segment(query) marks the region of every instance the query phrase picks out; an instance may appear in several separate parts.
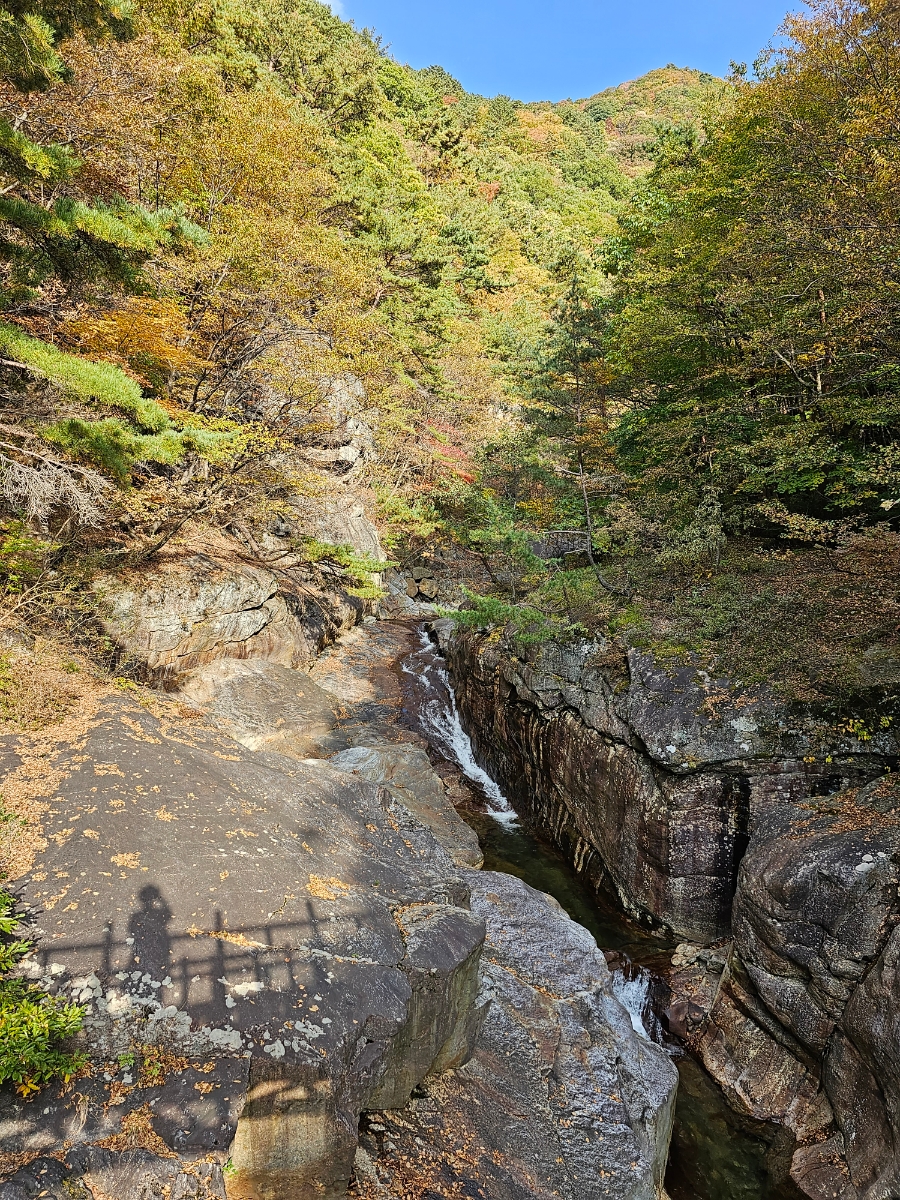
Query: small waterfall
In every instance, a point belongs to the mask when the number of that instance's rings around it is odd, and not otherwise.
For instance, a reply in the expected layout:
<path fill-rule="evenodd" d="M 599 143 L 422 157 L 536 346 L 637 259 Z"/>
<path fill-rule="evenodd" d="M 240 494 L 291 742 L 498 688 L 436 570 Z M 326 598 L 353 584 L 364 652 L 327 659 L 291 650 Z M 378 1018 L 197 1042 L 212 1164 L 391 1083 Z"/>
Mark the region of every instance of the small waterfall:
<path fill-rule="evenodd" d="M 616 969 L 611 972 L 611 982 L 613 994 L 628 1013 L 635 1032 L 648 1041 L 661 1042 L 658 1029 L 658 1021 L 652 1009 L 651 987 L 652 979 L 650 973 L 643 968 L 630 964 L 624 969 Z"/>
<path fill-rule="evenodd" d="M 416 721 L 421 730 L 449 761 L 455 762 L 466 777 L 472 781 L 487 798 L 489 814 L 504 825 L 514 827 L 518 820 L 516 813 L 496 783 L 476 762 L 469 737 L 462 727 L 451 682 L 443 659 L 423 629 L 419 631 L 420 649 L 407 656 L 401 663 L 401 670 L 414 678 L 417 702 Z"/>
<path fill-rule="evenodd" d="M 552 894 L 573 918 L 583 924 L 608 951 L 612 993 L 627 1013 L 636 1035 L 648 1041 L 670 1046 L 655 1010 L 660 1004 L 659 977 L 635 960 L 645 956 L 650 961 L 675 947 L 632 925 L 618 907 L 604 902 L 551 847 L 537 840 L 516 818 L 516 814 L 498 786 L 475 762 L 470 740 L 462 728 L 449 675 L 441 654 L 421 628 L 418 648 L 399 664 L 404 674 L 405 713 L 412 727 L 427 738 L 430 745 L 449 761 L 457 765 L 488 801 L 487 811 L 476 825 L 484 852 L 486 868 L 516 874 L 538 890 Z M 689 1053 L 676 1058 L 683 1081 L 678 1096 L 671 1157 L 666 1177 L 666 1192 L 675 1200 L 771 1200 L 772 1195 L 765 1160 L 767 1143 L 742 1128 L 716 1085 Z M 582 861 L 589 848 L 584 842 L 577 849 Z"/>

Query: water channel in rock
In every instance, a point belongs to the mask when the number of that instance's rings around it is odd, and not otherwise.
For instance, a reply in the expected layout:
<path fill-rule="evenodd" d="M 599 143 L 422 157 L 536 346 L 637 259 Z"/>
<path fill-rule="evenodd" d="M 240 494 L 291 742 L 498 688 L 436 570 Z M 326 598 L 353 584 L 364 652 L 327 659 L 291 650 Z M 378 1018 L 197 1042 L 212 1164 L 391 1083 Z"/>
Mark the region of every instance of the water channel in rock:
<path fill-rule="evenodd" d="M 664 1043 L 666 1038 L 654 1011 L 654 990 L 660 987 L 658 973 L 669 958 L 676 943 L 653 935 L 628 919 L 612 899 L 605 899 L 583 882 L 555 848 L 525 828 L 495 781 L 479 766 L 459 716 L 446 663 L 422 625 L 418 647 L 400 662 L 404 725 L 425 737 L 432 751 L 457 767 L 480 798 L 480 807 L 460 812 L 479 834 L 486 869 L 506 872 L 553 896 L 573 918 L 590 930 L 611 961 L 614 993 L 627 1010 L 638 1033 Z M 671 1155 L 666 1185 L 671 1200 L 782 1200 L 783 1193 L 771 1181 L 765 1165 L 766 1141 L 744 1128 L 700 1064 L 669 1039 L 668 1049 L 678 1065 L 680 1080 Z"/>

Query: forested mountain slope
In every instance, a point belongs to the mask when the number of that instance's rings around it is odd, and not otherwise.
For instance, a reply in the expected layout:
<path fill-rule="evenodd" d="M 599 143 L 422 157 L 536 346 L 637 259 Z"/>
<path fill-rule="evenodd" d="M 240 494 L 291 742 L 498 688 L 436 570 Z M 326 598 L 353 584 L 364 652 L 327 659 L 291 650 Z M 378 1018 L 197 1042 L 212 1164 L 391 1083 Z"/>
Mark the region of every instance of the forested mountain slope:
<path fill-rule="evenodd" d="M 669 64 L 665 67 L 653 70 L 635 80 L 622 82 L 618 86 L 605 89 L 586 99 L 575 101 L 576 107 L 603 126 L 611 151 L 626 173 L 633 175 L 649 168 L 653 163 L 649 151 L 662 130 L 677 125 L 689 125 L 701 129 L 704 109 L 716 98 L 720 81 L 708 73 Z"/>
<path fill-rule="evenodd" d="M 0 725 L 19 759 L 0 801 L 0 871 L 23 878 L 34 855 L 66 868 L 75 849 L 123 868 L 97 875 L 164 935 L 166 904 L 137 887 L 151 850 L 165 875 L 172 811 L 134 784 L 148 810 L 128 850 L 74 824 L 93 804 L 86 730 L 101 706 L 116 728 L 90 752 L 116 791 L 119 738 L 155 746 L 204 713 L 141 685 L 176 689 L 192 671 L 195 702 L 227 730 L 240 692 L 249 772 L 266 756 L 305 758 L 317 720 L 323 758 L 346 711 L 295 687 L 321 649 L 373 613 L 437 614 L 406 599 L 439 599 L 454 616 L 446 644 L 478 751 L 593 881 L 613 879 L 627 911 L 696 939 L 738 934 L 729 971 L 755 970 L 756 934 L 732 926 L 733 904 L 768 905 L 768 885 L 741 864 L 762 861 L 756 830 L 788 847 L 814 801 L 843 876 L 829 921 L 851 930 L 867 873 L 891 869 L 870 908 L 855 980 L 881 955 L 896 917 L 896 789 L 871 788 L 898 765 L 900 613 L 900 319 L 900 17 L 888 0 L 812 0 L 753 66 L 722 81 L 671 65 L 585 100 L 531 104 L 470 94 L 439 66 L 414 71 L 316 0 L 7 0 L 0 11 Z M 62 1005 L 15 974 L 27 954 L 12 896 L 0 894 L 0 1077 L 24 1098 L 85 1068 L 64 1048 L 100 978 Z M 844 1127 L 860 1200 L 894 1193 L 898 1072 L 877 1051 L 865 1061 L 887 1097 L 879 1138 Z M 768 993 L 780 1051 L 808 1034 L 805 958 Z M 217 907 L 233 891 L 271 922 L 297 894 L 255 899 L 215 871 L 207 936 L 228 941 Z M 839 1136 L 812 1080 L 818 1123 L 794 1132 L 813 1176 Z M 355 1146 L 352 1123 L 375 1096 L 369 1081 L 335 1125 L 343 1188 Z M 305 891 L 322 903 L 356 903 L 327 854 Z M 847 1059 L 833 1112 L 878 1088 Z M 829 1008 L 802 1058 L 816 1074 L 840 1013 Z M 745 1018 L 733 1016 L 733 1053 L 716 1078 L 744 1081 Z M 471 1049 L 476 930 L 460 1017 L 460 1055 Z M 364 715 L 358 737 L 385 740 L 358 678 L 348 694 Z M 359 844 L 381 792 L 351 787 Z M 643 1168 L 658 1191 L 668 1127 L 661 1121 Z M 53 917 L 80 929 L 103 905 L 72 899 Z M 65 795 L 48 757 L 76 765 L 87 790 Z M 399 658 L 378 662 L 377 635 L 366 669 L 396 681 Z M 809 926 L 823 930 L 818 873 L 809 889 Z M 852 839 L 885 816 L 881 851 Z M 183 770 L 183 816 L 194 815 L 194 778 Z M 193 900 L 185 892 L 183 937 L 195 939 Z M 270 832 L 284 838 L 293 782 Z M 415 1079 L 452 1058 L 416 1056 Z M 267 1055 L 285 1043 L 266 1034 L 251 1053 Z M 308 779 L 311 828 L 323 810 Z M 734 974 L 735 1014 L 750 984 Z M 125 1041 L 108 1064 L 134 1065 Z M 414 878 L 402 903 L 426 903 Z M 372 891 L 395 943 L 394 916 Z M 46 801 L 61 805 L 45 838 Z M 653 1103 L 669 1112 L 670 1078 Z"/>
<path fill-rule="evenodd" d="M 564 264 L 612 233 L 629 189 L 597 124 L 577 112 L 537 111 L 508 100 L 472 97 L 438 67 L 417 73 L 386 58 L 375 41 L 311 0 L 297 5 L 146 5 L 125 22 L 103 7 L 55 30 L 62 57 L 40 77 L 26 79 L 10 61 L 3 93 L 3 341 L 12 367 L 8 419 L 22 403 L 32 410 L 8 457 L 4 481 L 11 500 L 40 520 L 78 493 L 84 514 L 93 513 L 109 479 L 132 489 L 117 496 L 140 543 L 141 496 L 153 485 L 177 524 L 198 496 L 184 497 L 178 476 L 204 477 L 203 511 L 272 498 L 280 486 L 257 469 L 310 437 L 322 422 L 323 380 L 351 374 L 362 383 L 357 405 L 379 413 L 380 484 L 430 481 L 441 463 L 461 472 L 467 455 L 498 418 L 508 391 L 505 363 L 537 338 Z M 53 447 L 54 487 L 29 475 L 25 437 Z"/>
<path fill-rule="evenodd" d="M 9 511 L 10 580 L 40 571 L 45 553 L 70 566 L 92 553 L 148 557 L 191 522 L 271 521 L 289 496 L 315 496 L 336 430 L 362 418 L 373 439 L 365 470 L 390 541 L 442 531 L 493 560 L 495 600 L 559 618 L 573 626 L 653 624 L 647 608 L 670 605 L 673 587 L 713 639 L 733 628 L 755 583 L 710 600 L 684 594 L 679 581 L 736 560 L 795 609 L 811 607 L 778 580 L 783 554 L 852 546 L 870 591 L 863 624 L 884 647 L 882 578 L 897 490 L 895 368 L 895 16 L 877 3 L 816 7 L 785 25 L 783 45 L 726 84 L 671 66 L 582 102 L 547 105 L 471 96 L 439 66 L 413 72 L 315 0 L 181 6 L 157 0 L 129 12 L 110 5 L 9 9 L 2 97 L 3 488 Z M 583 540 L 584 567 L 540 566 L 527 545 L 560 528 Z M 817 577 L 807 558 L 789 581 Z M 823 622 L 811 613 L 808 646 Z"/>
<path fill-rule="evenodd" d="M 69 504 L 96 526 L 101 509 L 127 510 L 127 548 L 145 547 L 196 509 L 207 517 L 276 500 L 293 449 L 320 434 L 331 380 L 353 375 L 357 408 L 377 412 L 378 462 L 373 475 L 399 518 L 440 473 L 470 476 L 469 457 L 493 427 L 508 421 L 516 364 L 531 354 L 562 283 L 577 261 L 599 287 L 597 250 L 616 228 L 632 187 L 610 152 L 603 126 L 577 106 L 553 107 L 471 96 L 439 67 L 417 72 L 393 62 L 367 33 L 358 32 L 313 0 L 298 4 L 146 4 L 126 18 L 101 5 L 60 21 L 54 12 L 12 15 L 3 97 L 3 337 L 8 362 L 8 418 L 23 426 L 6 450 L 5 487 L 12 504 L 40 521 Z M 16 43 L 35 60 L 42 45 L 51 58 L 28 77 L 14 55 Z M 142 504 L 154 490 L 153 533 L 146 533 Z M 41 45 L 26 22 L 48 20 Z M 47 449 L 27 450 L 34 437 Z"/>

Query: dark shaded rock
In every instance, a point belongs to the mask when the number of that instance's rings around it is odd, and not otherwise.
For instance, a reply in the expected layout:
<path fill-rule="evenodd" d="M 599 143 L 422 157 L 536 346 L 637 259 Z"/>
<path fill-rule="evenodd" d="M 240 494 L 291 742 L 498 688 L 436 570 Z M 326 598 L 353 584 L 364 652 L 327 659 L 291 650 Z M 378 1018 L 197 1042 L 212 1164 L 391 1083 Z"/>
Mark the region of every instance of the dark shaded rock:
<path fill-rule="evenodd" d="M 38 1158 L 18 1171 L 5 1182 L 0 1182 L 0 1200 L 104 1200 L 109 1197 L 113 1200 L 225 1200 L 225 1185 L 221 1167 L 216 1164 L 201 1162 L 186 1164 L 174 1158 L 168 1159 L 139 1148 L 117 1151 L 104 1148 L 79 1146 L 65 1154 L 61 1160 Z"/>
<path fill-rule="evenodd" d="M 716 998 L 730 950 L 730 944 L 714 948 L 701 947 L 686 943 L 678 946 L 671 960 L 672 970 L 666 974 L 670 993 L 663 1011 L 666 1029 L 677 1037 L 686 1040 L 697 1030 L 709 1013 Z"/>
<path fill-rule="evenodd" d="M 825 1062 L 824 1081 L 845 1139 L 851 1176 L 864 1199 L 900 1194 L 900 929 L 895 928 L 879 957 L 855 991 L 842 1015 L 839 1032 L 834 1036 Z M 891 919 L 897 920 L 896 908 Z"/>
<path fill-rule="evenodd" d="M 62 1146 L 95 1143 L 121 1137 L 123 1129 L 163 1140 L 160 1149 L 188 1159 L 210 1157 L 223 1163 L 231 1145 L 244 1102 L 250 1065 L 248 1058 L 188 1057 L 163 1053 L 159 1043 L 145 1043 L 156 1048 L 143 1055 L 130 1046 L 114 1058 L 95 1063 L 91 1075 L 78 1079 L 75 1089 L 52 1086 L 33 1100 L 24 1101 L 7 1089 L 0 1092 L 0 1124 L 4 1154 L 55 1152 Z"/>
<path fill-rule="evenodd" d="M 434 623 L 452 669 L 460 711 L 480 760 L 532 824 L 552 836 L 579 870 L 596 882 L 613 887 L 630 913 L 663 924 L 690 939 L 705 943 L 728 935 L 737 870 L 758 815 L 779 804 L 865 782 L 898 752 L 894 735 L 885 731 L 867 741 L 833 731 L 810 713 L 795 714 L 773 696 L 712 677 L 696 664 L 661 665 L 648 653 L 633 649 L 625 657 L 600 644 L 548 645 L 519 656 L 512 642 L 471 632 L 454 633 L 451 622 Z"/>
<path fill-rule="evenodd" d="M 862 1200 L 880 1200 L 900 1193 L 900 993 L 896 973 L 900 945 L 898 889 L 900 878 L 900 792 L 891 776 L 862 789 L 803 804 L 776 807 L 761 815 L 741 871 L 735 900 L 734 951 L 715 1004 L 695 1044 L 734 1106 L 784 1124 L 798 1143 L 792 1175 L 810 1196 L 857 1196 Z M 813 1148 L 827 1143 L 828 1153 Z"/>
<path fill-rule="evenodd" d="M 800 1148 L 793 1155 L 790 1173 L 792 1179 L 804 1195 L 830 1200 L 856 1200 L 858 1194 L 851 1180 L 844 1155 L 843 1138 L 839 1134 L 820 1142 L 816 1142 Z"/>
<path fill-rule="evenodd" d="M 402 1195 L 468 1195 L 489 1200 L 599 1199 L 658 1200 L 665 1167 L 677 1075 L 665 1051 L 635 1034 L 628 1014 L 613 997 L 604 956 L 586 930 L 569 919 L 554 901 L 510 876 L 485 872 L 472 880 L 472 910 L 486 921 L 487 932 L 483 979 L 490 1005 L 470 1062 L 450 1074 L 427 1081 L 403 1112 L 370 1114 L 363 1131 L 352 1194 L 365 1200 Z"/>

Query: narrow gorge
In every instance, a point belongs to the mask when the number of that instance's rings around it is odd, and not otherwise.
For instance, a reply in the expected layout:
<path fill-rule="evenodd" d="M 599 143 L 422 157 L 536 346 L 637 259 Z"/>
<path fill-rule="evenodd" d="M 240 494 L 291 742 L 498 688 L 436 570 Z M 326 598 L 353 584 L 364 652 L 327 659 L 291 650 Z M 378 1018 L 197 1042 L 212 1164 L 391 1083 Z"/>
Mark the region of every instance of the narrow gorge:
<path fill-rule="evenodd" d="M 872 1199 L 893 1196 L 898 1191 L 898 998 L 896 986 L 900 796 L 894 777 L 899 748 L 893 732 L 835 727 L 823 714 L 708 674 L 699 664 L 666 664 L 639 650 L 622 653 L 597 643 L 517 653 L 515 643 L 493 634 L 459 633 L 450 622 L 438 625 L 451 666 L 460 710 L 481 764 L 499 781 L 535 830 L 552 840 L 593 887 L 612 892 L 634 918 L 681 941 L 667 974 L 672 993 L 664 1018 L 721 1087 L 730 1106 L 770 1139 L 768 1194 Z"/>
<path fill-rule="evenodd" d="M 478 838 L 455 811 L 444 782 L 429 762 L 427 740 L 403 724 L 402 666 L 419 648 L 416 623 L 365 618 L 317 656 L 321 602 L 293 610 L 293 629 L 262 565 L 224 560 L 221 546 L 171 557 L 139 594 L 120 581 L 108 610 L 109 628 L 154 680 L 165 667 L 168 692 L 97 691 L 64 726 L 8 745 L 7 789 L 32 786 L 42 821 L 17 889 L 37 950 L 19 964 L 20 975 L 86 1007 L 80 1043 L 93 1065 L 90 1075 L 25 1104 L 12 1093 L 3 1098 L 0 1131 L 10 1177 L 0 1187 L 3 1200 L 48 1196 L 268 1198 L 453 1194 L 458 1185 L 495 1197 L 608 1195 L 650 1200 L 662 1194 L 677 1076 L 665 1051 L 637 1032 L 592 936 L 548 896 L 510 875 L 482 869 Z M 341 608 L 335 607 L 327 637 L 342 635 Z"/>
<path fill-rule="evenodd" d="M 345 0 L 0 0 L 0 1200 L 900 1200 L 900 7 L 895 0 L 806 0 L 797 12 L 757 4 L 518 5 L 439 6 Z"/>

